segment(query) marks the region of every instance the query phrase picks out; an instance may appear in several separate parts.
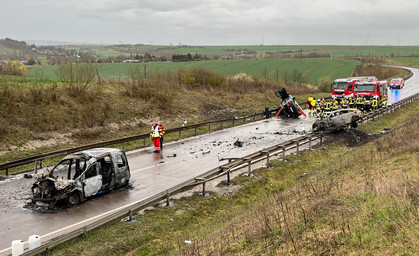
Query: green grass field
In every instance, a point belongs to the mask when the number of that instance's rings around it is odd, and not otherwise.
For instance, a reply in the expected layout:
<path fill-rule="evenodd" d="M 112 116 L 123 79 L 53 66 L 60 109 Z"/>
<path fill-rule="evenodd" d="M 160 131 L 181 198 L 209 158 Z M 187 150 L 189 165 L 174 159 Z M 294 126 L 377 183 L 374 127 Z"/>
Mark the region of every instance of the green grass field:
<path fill-rule="evenodd" d="M 88 48 L 104 56 L 114 56 L 122 54 L 129 55 L 125 52 L 129 51 L 158 52 L 168 54 L 185 54 L 189 53 L 194 54 L 196 53 L 204 55 L 218 55 L 222 56 L 229 55 L 244 55 L 235 50 L 242 50 L 246 49 L 257 53 L 247 54 L 249 56 L 256 57 L 260 57 L 270 53 L 274 56 L 289 54 L 294 57 L 293 51 L 298 51 L 303 50 L 304 55 L 311 53 L 319 53 L 333 56 L 334 57 L 357 56 L 395 57 L 404 56 L 415 56 L 419 55 L 419 46 L 367 46 L 335 45 L 262 45 L 210 46 L 188 46 L 176 45 L 172 46 L 152 45 L 115 45 L 113 46 L 87 46 L 82 48 Z"/>
<path fill-rule="evenodd" d="M 400 63 L 404 65 L 410 66 L 417 67 L 419 66 L 419 58 L 415 57 L 410 57 L 412 58 L 396 58 L 390 59 L 396 62 Z"/>
<path fill-rule="evenodd" d="M 99 74 L 102 79 L 114 78 L 123 80 L 129 78 L 130 74 L 137 70 L 144 76 L 144 66 L 146 66 L 146 71 L 148 76 L 156 73 L 176 72 L 179 68 L 202 68 L 224 75 L 234 75 L 243 72 L 256 77 L 268 77 L 274 81 L 284 81 L 286 74 L 295 69 L 303 73 L 306 77 L 307 82 L 312 83 L 316 83 L 319 78 L 325 76 L 330 76 L 332 79 L 340 77 L 345 77 L 350 76 L 354 68 L 359 63 L 355 61 L 334 59 L 335 60 L 325 59 L 284 59 L 274 60 L 271 59 L 267 60 L 220 60 L 189 62 L 166 62 L 144 63 L 106 63 L 96 64 Z M 33 68 L 28 71 L 28 79 L 37 75 L 43 74 L 48 79 L 53 80 L 57 79 L 55 73 L 58 66 L 43 66 L 40 68 Z"/>

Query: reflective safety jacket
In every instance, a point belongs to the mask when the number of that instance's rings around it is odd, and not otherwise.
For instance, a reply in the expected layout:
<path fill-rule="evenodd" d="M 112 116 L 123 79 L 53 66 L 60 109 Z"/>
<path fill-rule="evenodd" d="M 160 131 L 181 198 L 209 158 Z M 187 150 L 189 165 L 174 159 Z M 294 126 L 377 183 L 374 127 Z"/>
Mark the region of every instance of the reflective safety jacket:
<path fill-rule="evenodd" d="M 165 129 L 163 125 L 162 124 L 158 126 L 160 135 L 163 136 L 165 133 Z"/>
<path fill-rule="evenodd" d="M 314 99 L 311 97 L 309 97 L 306 102 L 308 104 L 312 106 L 314 105 L 314 101 L 313 103 Z"/>
<path fill-rule="evenodd" d="M 371 102 L 371 106 L 375 108 L 375 106 L 376 108 L 378 104 L 378 100 L 377 99 L 373 99 Z"/>
<path fill-rule="evenodd" d="M 351 97 L 349 99 L 349 105 L 353 105 L 355 102 L 355 98 Z"/>
<path fill-rule="evenodd" d="M 339 102 L 335 101 L 333 103 L 333 109 L 336 110 L 338 109 L 338 103 Z"/>
<path fill-rule="evenodd" d="M 345 99 L 343 99 L 342 102 L 342 108 L 347 108 L 348 106 L 348 101 Z"/>
<path fill-rule="evenodd" d="M 365 104 L 366 99 L 362 97 L 358 97 L 356 101 L 356 104 L 361 105 Z"/>
<path fill-rule="evenodd" d="M 150 135 L 152 138 L 156 138 L 160 137 L 161 133 L 160 135 L 159 127 L 157 124 L 156 126 L 152 126 L 151 130 Z"/>
<path fill-rule="evenodd" d="M 332 109 L 332 102 L 326 102 L 325 106 L 325 110 L 329 111 L 330 110 Z"/>

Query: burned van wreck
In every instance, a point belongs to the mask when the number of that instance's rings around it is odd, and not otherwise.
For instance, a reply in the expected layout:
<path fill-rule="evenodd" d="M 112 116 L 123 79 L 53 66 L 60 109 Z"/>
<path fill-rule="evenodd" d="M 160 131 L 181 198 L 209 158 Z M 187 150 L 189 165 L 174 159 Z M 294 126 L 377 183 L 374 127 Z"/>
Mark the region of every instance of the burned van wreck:
<path fill-rule="evenodd" d="M 99 148 L 77 152 L 69 155 L 65 157 L 52 168 L 43 168 L 35 171 L 34 177 L 34 183 L 32 187 L 33 199 L 33 203 L 40 202 L 44 202 L 53 207 L 57 205 L 65 205 L 69 207 L 76 205 L 90 197 L 111 191 L 117 188 L 125 186 L 128 184 L 130 177 L 130 171 L 125 152 L 118 149 L 108 148 Z"/>

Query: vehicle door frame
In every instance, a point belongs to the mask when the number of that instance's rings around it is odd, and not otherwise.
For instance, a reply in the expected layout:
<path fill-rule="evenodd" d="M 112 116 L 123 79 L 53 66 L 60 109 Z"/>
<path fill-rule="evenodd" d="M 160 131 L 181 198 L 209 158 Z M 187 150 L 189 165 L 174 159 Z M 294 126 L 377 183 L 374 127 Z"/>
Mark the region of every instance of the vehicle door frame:
<path fill-rule="evenodd" d="M 87 198 L 88 197 L 93 196 L 97 194 L 101 191 L 103 183 L 102 176 L 99 172 L 99 167 L 97 162 L 94 162 L 94 163 L 90 165 L 87 167 L 85 172 L 81 175 L 82 191 L 83 197 Z M 96 174 L 93 176 L 86 178 L 86 174 L 88 173 L 93 166 Z"/>

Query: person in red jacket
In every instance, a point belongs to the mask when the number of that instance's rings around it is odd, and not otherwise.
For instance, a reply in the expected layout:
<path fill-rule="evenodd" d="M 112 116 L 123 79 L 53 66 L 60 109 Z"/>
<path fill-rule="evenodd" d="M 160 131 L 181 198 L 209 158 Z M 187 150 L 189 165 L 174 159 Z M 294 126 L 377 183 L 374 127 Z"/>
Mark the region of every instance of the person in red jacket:
<path fill-rule="evenodd" d="M 159 121 L 157 123 L 159 128 L 160 138 L 160 149 L 163 150 L 163 140 L 165 132 L 165 128 L 163 124 Z"/>
<path fill-rule="evenodd" d="M 150 136 L 152 139 L 154 146 L 154 153 L 159 153 L 161 151 L 160 144 L 160 135 L 159 126 L 157 121 L 153 121 L 153 124 L 151 128 Z"/>

